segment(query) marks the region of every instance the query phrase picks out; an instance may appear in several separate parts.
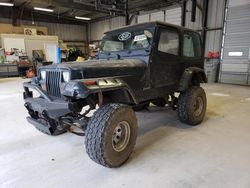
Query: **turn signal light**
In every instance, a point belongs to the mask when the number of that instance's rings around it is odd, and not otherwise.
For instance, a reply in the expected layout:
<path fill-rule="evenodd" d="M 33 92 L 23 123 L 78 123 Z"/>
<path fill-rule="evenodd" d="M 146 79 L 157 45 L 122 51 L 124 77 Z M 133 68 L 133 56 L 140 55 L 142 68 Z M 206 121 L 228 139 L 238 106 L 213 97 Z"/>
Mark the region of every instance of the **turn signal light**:
<path fill-rule="evenodd" d="M 89 81 L 85 81 L 83 82 L 86 86 L 97 85 L 97 82 L 92 80 L 87 80 Z"/>

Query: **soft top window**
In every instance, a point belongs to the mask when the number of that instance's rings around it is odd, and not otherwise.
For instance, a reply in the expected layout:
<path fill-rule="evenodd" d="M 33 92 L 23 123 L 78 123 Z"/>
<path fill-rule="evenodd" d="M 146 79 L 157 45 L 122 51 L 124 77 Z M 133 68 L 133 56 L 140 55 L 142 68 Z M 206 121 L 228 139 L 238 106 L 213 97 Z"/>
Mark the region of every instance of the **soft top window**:
<path fill-rule="evenodd" d="M 200 58 L 201 56 L 201 44 L 199 36 L 199 34 L 192 32 L 186 32 L 184 33 L 183 48 L 183 55 L 184 57 L 193 58 Z"/>
<path fill-rule="evenodd" d="M 160 37 L 158 47 L 158 51 L 174 55 L 178 55 L 179 43 L 179 36 L 177 32 L 176 31 L 168 30 L 162 30 L 160 34 Z"/>

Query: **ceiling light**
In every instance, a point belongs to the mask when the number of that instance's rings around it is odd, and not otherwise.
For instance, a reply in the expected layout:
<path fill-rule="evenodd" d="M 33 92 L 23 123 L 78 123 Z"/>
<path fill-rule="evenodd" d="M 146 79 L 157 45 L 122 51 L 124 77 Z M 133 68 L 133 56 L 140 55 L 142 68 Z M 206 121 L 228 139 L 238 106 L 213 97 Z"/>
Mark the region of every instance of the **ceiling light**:
<path fill-rule="evenodd" d="M 14 4 L 12 3 L 6 3 L 0 2 L 0 6 L 14 6 Z"/>
<path fill-rule="evenodd" d="M 54 12 L 54 10 L 52 9 L 44 8 L 34 7 L 35 10 L 43 11 L 48 12 Z"/>
<path fill-rule="evenodd" d="M 91 18 L 84 17 L 76 16 L 75 15 L 75 19 L 87 20 L 91 20 Z"/>

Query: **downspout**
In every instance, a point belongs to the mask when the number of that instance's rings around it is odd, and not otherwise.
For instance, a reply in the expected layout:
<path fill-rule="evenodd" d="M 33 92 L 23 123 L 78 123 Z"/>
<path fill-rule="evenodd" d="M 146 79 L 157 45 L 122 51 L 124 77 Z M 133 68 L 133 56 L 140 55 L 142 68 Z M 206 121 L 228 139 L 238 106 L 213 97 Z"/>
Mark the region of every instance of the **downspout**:
<path fill-rule="evenodd" d="M 191 17 L 191 21 L 194 22 L 195 22 L 196 18 L 196 0 L 192 0 L 192 6 Z"/>
<path fill-rule="evenodd" d="M 203 49 L 205 49 L 206 40 L 207 24 L 208 10 L 208 6 L 209 0 L 203 0 L 203 4 L 202 15 L 202 31 L 201 35 L 203 44 Z"/>
<path fill-rule="evenodd" d="M 185 27 L 186 15 L 186 1 L 184 1 L 182 5 L 182 26 Z"/>
<path fill-rule="evenodd" d="M 129 25 L 130 23 L 128 22 L 130 22 L 128 10 L 128 0 L 126 0 L 125 5 L 125 15 L 126 23 L 124 24 Z"/>

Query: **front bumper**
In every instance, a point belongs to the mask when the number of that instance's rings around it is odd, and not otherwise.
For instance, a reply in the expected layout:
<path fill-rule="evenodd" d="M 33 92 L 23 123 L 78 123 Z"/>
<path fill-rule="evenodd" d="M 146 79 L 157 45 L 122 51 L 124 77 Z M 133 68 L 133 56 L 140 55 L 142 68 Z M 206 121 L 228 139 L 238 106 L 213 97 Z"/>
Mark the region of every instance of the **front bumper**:
<path fill-rule="evenodd" d="M 27 82 L 23 84 L 24 88 L 24 92 L 23 95 L 25 103 L 25 107 L 27 108 L 30 113 L 36 113 L 41 114 L 46 117 L 44 118 L 56 119 L 67 114 L 71 112 L 70 107 L 70 103 L 62 99 L 52 98 L 45 93 L 41 88 L 39 85 L 34 84 L 30 82 Z M 33 89 L 37 91 L 40 95 L 40 97 L 34 98 L 33 99 L 33 94 L 31 90 L 29 89 Z"/>

